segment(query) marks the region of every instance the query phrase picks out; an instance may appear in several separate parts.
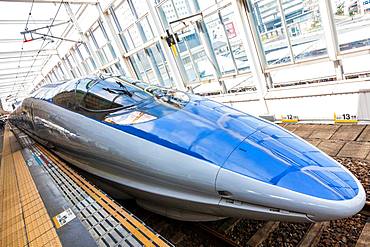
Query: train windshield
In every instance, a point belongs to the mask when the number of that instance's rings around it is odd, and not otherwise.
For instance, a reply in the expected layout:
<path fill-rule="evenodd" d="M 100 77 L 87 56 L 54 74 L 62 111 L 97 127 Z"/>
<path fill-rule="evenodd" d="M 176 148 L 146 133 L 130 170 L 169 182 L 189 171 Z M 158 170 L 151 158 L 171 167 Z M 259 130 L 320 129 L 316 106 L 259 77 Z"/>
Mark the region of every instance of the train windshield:
<path fill-rule="evenodd" d="M 105 78 L 107 79 L 97 80 L 90 80 L 86 82 L 83 86 L 86 91 L 83 96 L 80 102 L 80 106 L 88 110 L 93 111 L 114 111 L 133 107 L 139 105 L 144 102 L 152 98 L 151 95 L 140 88 L 129 84 L 125 81 L 120 78 L 116 77 Z M 78 96 L 80 90 L 77 87 L 76 92 Z"/>
<path fill-rule="evenodd" d="M 101 112 L 110 111 L 116 111 L 130 109 L 134 107 L 138 107 L 155 99 L 160 103 L 164 103 L 177 109 L 182 108 L 190 101 L 189 97 L 186 93 L 175 90 L 153 86 L 142 82 L 130 81 L 120 77 L 112 76 L 100 80 L 92 79 L 86 81 L 80 85 L 77 86 L 76 93 L 77 98 L 80 98 L 80 106 L 88 110 Z"/>

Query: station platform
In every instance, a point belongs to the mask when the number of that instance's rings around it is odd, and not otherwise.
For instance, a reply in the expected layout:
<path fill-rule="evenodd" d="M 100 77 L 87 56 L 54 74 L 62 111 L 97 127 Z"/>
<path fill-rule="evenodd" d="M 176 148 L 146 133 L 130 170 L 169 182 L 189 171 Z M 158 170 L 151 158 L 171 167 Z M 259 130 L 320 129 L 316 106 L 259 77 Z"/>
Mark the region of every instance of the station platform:
<path fill-rule="evenodd" d="M 0 174 L 0 246 L 147 246 L 172 246 L 172 244 L 147 226 L 140 220 L 100 190 L 86 180 L 60 159 L 17 129 L 6 126 L 3 135 Z"/>

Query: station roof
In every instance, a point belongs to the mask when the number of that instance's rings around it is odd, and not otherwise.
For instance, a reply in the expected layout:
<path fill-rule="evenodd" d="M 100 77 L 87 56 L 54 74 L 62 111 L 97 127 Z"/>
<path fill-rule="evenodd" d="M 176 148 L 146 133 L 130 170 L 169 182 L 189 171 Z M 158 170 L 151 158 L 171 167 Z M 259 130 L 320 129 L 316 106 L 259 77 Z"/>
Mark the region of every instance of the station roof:
<path fill-rule="evenodd" d="M 0 0 L 0 99 L 8 101 L 12 101 L 16 99 L 21 98 L 28 94 L 43 77 L 43 69 L 46 63 L 51 59 L 61 57 L 57 50 L 63 41 L 59 38 L 66 38 L 67 33 L 71 37 L 72 21 L 64 5 L 67 1 L 69 3 L 73 13 L 75 15 L 88 4 L 92 4 L 98 2 L 95 0 L 69 0 L 65 1 L 57 0 Z M 76 32 L 74 38 L 78 39 L 78 35 Z"/>

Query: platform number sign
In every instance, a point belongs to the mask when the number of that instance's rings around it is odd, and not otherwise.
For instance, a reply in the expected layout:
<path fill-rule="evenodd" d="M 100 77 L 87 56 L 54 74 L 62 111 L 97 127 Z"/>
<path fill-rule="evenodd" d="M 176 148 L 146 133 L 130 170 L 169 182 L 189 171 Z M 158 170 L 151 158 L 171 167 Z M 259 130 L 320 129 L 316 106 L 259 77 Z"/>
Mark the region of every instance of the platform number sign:
<path fill-rule="evenodd" d="M 61 227 L 69 222 L 75 218 L 76 218 L 75 214 L 73 212 L 69 207 L 68 209 L 59 214 L 54 217 L 53 218 L 54 223 L 57 229 Z"/>
<path fill-rule="evenodd" d="M 286 115 L 282 115 L 282 122 L 287 123 L 297 123 L 299 120 L 298 116 L 290 114 Z"/>
<path fill-rule="evenodd" d="M 337 123 L 356 123 L 358 122 L 357 115 L 353 114 L 345 113 L 334 113 L 334 122 Z"/>

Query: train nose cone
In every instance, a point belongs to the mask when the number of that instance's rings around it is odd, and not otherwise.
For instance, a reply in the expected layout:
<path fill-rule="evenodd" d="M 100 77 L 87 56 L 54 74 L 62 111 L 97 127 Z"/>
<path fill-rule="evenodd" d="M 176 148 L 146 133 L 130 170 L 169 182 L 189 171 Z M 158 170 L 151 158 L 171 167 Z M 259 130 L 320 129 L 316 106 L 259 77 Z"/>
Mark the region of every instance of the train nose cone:
<path fill-rule="evenodd" d="M 248 193 L 236 193 L 243 196 L 239 199 L 252 199 L 253 203 L 267 203 L 266 198 L 270 197 L 279 199 L 270 200 L 270 205 L 291 210 L 297 210 L 294 205 L 303 204 L 299 212 L 303 211 L 310 215 L 316 215 L 318 220 L 324 219 L 319 215 L 324 212 L 331 214 L 330 218 L 340 218 L 339 213 L 345 217 L 356 213 L 362 208 L 364 201 L 364 190 L 356 178 L 346 169 L 337 162 L 316 148 L 286 131 L 278 127 L 272 125 L 257 131 L 245 139 L 231 155 L 221 168 L 243 176 L 249 179 L 250 178 L 263 182 L 268 185 L 271 190 L 260 190 L 257 186 L 248 197 Z M 351 200 L 358 196 L 361 191 L 361 199 L 352 204 L 350 209 L 345 202 Z M 329 204 L 337 209 L 328 208 Z M 279 188 L 288 189 L 278 191 Z M 277 203 L 281 199 L 282 204 Z M 336 211 L 334 214 L 328 211 Z M 287 193 L 288 190 L 294 193 Z"/>

